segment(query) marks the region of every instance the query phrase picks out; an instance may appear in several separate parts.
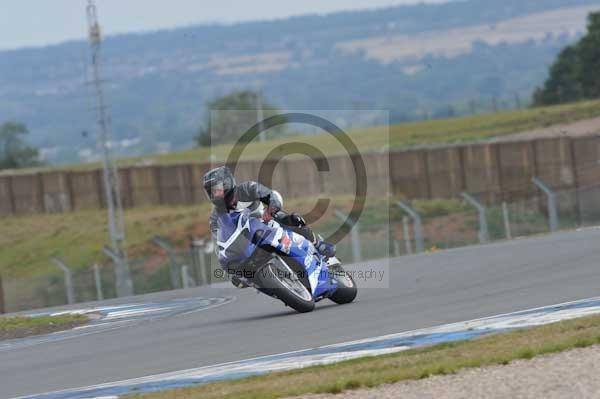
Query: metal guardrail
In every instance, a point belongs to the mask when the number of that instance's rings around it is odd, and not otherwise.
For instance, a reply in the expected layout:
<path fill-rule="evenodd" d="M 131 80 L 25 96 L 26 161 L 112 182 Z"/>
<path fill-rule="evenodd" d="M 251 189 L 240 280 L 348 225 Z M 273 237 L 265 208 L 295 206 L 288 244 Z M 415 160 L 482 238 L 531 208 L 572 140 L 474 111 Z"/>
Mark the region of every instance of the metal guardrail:
<path fill-rule="evenodd" d="M 489 242 L 490 238 L 489 234 L 489 230 L 487 220 L 486 207 L 472 196 L 464 191 L 461 195 L 466 201 L 477 209 L 479 216 L 479 230 L 478 235 L 480 243 L 484 244 Z"/>
<path fill-rule="evenodd" d="M 423 233 L 422 220 L 419 214 L 413 209 L 403 202 L 399 201 L 400 202 L 395 203 L 408 214 L 413 219 L 414 227 L 415 244 L 417 253 L 420 253 L 424 251 L 424 244 Z"/>
<path fill-rule="evenodd" d="M 538 178 L 534 177 L 532 180 L 535 185 L 546 195 L 547 199 L 548 212 L 550 232 L 555 232 L 559 230 L 559 226 L 558 213 L 556 202 L 556 195 L 543 181 Z"/>

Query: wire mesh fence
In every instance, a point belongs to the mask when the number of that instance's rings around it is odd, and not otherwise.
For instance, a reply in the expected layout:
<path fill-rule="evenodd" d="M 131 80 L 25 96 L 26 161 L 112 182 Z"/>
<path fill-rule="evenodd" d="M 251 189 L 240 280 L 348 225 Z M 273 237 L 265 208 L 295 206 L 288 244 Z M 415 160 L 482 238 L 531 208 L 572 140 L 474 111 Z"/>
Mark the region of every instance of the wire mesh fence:
<path fill-rule="evenodd" d="M 187 247 L 176 247 L 170 244 L 151 253 L 130 257 L 130 265 L 135 295 L 209 284 L 228 279 L 213 274 L 218 261 L 214 249 L 205 242 L 195 243 L 191 241 Z M 418 253 L 419 244 L 414 222 L 404 210 L 390 202 L 388 212 L 380 212 L 376 209 L 365 209 L 354 234 L 347 234 L 337 245 L 337 253 L 342 262 L 350 263 Z M 422 224 L 422 246 L 424 251 L 434 251 L 472 245 L 482 242 L 480 214 L 478 210 L 463 200 L 417 200 L 408 203 L 420 216 Z M 498 202 L 484 207 L 488 240 L 495 241 L 547 233 L 551 231 L 549 202 L 547 196 L 539 192 L 524 198 L 515 199 L 507 203 Z M 31 277 L 23 278 L 3 276 L 4 307 L 7 312 L 62 305 L 67 303 L 68 299 L 65 275 L 60 269 L 48 267 L 53 271 Z M 559 229 L 563 229 L 600 225 L 600 185 L 573 190 L 563 190 L 554 192 Z M 70 265 L 74 302 L 85 302 L 116 297 L 114 265 L 108 262 L 98 266 L 97 272 L 93 265 L 84 266 Z M 326 236 L 336 226 L 335 215 L 331 220 L 316 226 L 316 230 Z"/>

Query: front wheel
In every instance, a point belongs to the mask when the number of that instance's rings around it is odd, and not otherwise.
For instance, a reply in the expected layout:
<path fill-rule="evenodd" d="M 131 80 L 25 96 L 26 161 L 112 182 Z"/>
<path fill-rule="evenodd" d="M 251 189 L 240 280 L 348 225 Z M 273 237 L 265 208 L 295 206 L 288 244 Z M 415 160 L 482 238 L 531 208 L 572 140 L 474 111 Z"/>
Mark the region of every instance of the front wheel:
<path fill-rule="evenodd" d="M 312 294 L 302 282 L 295 272 L 278 255 L 269 261 L 258 273 L 258 282 L 263 292 L 280 300 L 292 308 L 301 313 L 311 312 L 315 307 L 315 303 Z"/>
<path fill-rule="evenodd" d="M 345 304 L 353 302 L 357 295 L 357 287 L 351 275 L 342 268 L 341 265 L 335 265 L 337 266 L 330 267 L 330 271 L 337 282 L 338 287 L 329 299 L 338 304 Z"/>

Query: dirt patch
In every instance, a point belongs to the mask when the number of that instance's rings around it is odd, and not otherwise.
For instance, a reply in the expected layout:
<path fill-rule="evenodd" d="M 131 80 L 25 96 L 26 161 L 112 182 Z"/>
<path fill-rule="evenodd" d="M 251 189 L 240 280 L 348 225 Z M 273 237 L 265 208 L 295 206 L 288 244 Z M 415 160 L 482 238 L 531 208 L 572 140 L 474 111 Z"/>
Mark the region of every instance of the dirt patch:
<path fill-rule="evenodd" d="M 0 341 L 5 340 L 21 338 L 38 335 L 48 334 L 55 332 L 69 330 L 87 323 L 91 320 L 85 317 L 81 317 L 70 321 L 57 323 L 52 322 L 24 327 L 10 328 L 0 328 Z"/>
<path fill-rule="evenodd" d="M 497 45 L 501 43 L 522 43 L 530 40 L 541 41 L 545 40 L 549 37 L 557 37 L 561 35 L 568 35 L 573 37 L 585 30 L 587 14 L 598 9 L 600 5 L 596 5 L 557 9 L 506 20 L 494 25 L 483 25 L 438 31 L 433 31 L 411 35 L 391 33 L 387 35 L 337 43 L 337 47 L 347 53 L 365 52 L 368 58 L 377 60 L 384 63 L 388 63 L 396 61 L 414 62 L 430 54 L 452 58 L 471 51 L 474 42 L 482 41 L 490 45 Z"/>
<path fill-rule="evenodd" d="M 571 123 L 554 125 L 530 130 L 510 135 L 503 136 L 492 140 L 495 141 L 506 141 L 525 140 L 562 137 L 579 137 L 600 134 L 600 117 L 587 119 Z"/>
<path fill-rule="evenodd" d="M 492 366 L 462 371 L 453 375 L 437 376 L 415 381 L 407 381 L 383 386 L 373 389 L 363 389 L 334 395 L 328 394 L 299 396 L 298 399 L 353 399 L 376 398 L 416 398 L 421 399 L 432 398 L 490 398 L 544 398 L 548 399 L 571 398 L 597 398 L 600 391 L 600 381 L 597 377 L 600 367 L 600 347 L 596 346 L 591 348 L 579 349 L 533 359 L 515 361 L 508 365 Z"/>

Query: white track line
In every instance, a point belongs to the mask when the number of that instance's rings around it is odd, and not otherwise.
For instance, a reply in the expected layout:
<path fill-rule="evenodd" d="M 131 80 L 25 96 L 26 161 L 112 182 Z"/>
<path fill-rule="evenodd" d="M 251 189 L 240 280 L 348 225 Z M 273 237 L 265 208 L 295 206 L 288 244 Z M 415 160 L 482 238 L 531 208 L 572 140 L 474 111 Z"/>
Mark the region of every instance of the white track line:
<path fill-rule="evenodd" d="M 65 398 L 75 398 L 106 399 L 107 396 L 93 396 L 127 392 L 128 394 L 145 392 L 143 384 L 163 385 L 167 389 L 182 381 L 189 385 L 194 385 L 189 379 L 202 383 L 248 375 L 254 375 L 315 365 L 332 363 L 359 357 L 387 354 L 438 343 L 469 339 L 490 333 L 532 327 L 594 314 L 600 314 L 600 297 L 578 300 L 554 305 L 534 308 L 471 320 L 376 337 L 357 340 L 315 348 L 306 349 L 224 363 L 185 370 L 142 377 L 116 382 L 25 397 L 20 399 Z M 134 386 L 138 386 L 135 392 L 128 390 Z"/>

